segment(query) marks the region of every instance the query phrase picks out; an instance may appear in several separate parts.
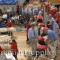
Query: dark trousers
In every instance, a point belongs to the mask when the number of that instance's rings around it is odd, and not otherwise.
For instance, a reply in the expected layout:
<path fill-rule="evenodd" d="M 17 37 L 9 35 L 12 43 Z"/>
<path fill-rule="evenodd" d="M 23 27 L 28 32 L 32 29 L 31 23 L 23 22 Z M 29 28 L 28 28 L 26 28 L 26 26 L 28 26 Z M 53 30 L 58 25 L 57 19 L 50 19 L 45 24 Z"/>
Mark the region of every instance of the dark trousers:
<path fill-rule="evenodd" d="M 19 16 L 19 10 L 18 10 L 16 12 Z"/>
<path fill-rule="evenodd" d="M 3 22 L 7 23 L 7 19 L 3 19 Z"/>
<path fill-rule="evenodd" d="M 35 52 L 35 56 L 39 57 L 42 53 L 43 55 L 47 54 L 44 49 L 38 49 L 36 50 L 37 54 Z"/>
<path fill-rule="evenodd" d="M 14 34 L 10 31 L 7 32 L 9 36 L 12 36 Z"/>
<path fill-rule="evenodd" d="M 16 60 L 17 58 L 17 52 L 13 52 L 13 56 L 14 56 Z"/>
<path fill-rule="evenodd" d="M 27 35 L 27 41 L 26 39 L 27 43 L 29 40 Z"/>
<path fill-rule="evenodd" d="M 40 37 L 40 28 L 38 28 L 38 34 Z"/>

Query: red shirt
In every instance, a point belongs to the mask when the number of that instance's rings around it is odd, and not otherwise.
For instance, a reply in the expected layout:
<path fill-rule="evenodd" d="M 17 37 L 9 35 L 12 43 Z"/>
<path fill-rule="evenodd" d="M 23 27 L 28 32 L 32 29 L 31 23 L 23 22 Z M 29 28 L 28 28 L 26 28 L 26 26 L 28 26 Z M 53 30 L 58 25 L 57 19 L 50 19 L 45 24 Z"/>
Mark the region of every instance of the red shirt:
<path fill-rule="evenodd" d="M 51 8 L 50 10 L 50 14 L 52 14 L 52 16 L 56 14 L 57 10 L 57 8 Z"/>
<path fill-rule="evenodd" d="M 37 48 L 40 49 L 47 50 L 47 47 L 44 45 L 39 45 L 38 43 Z"/>
<path fill-rule="evenodd" d="M 16 9 L 19 10 L 19 5 L 18 6 L 17 4 Z"/>
<path fill-rule="evenodd" d="M 26 35 L 28 35 L 28 31 L 31 27 L 31 25 L 32 24 L 28 23 L 26 33 Z"/>
<path fill-rule="evenodd" d="M 38 40 L 43 41 L 44 41 L 44 38 L 43 37 L 39 37 Z"/>
<path fill-rule="evenodd" d="M 1 46 L 0 47 L 0 55 L 3 50 Z"/>
<path fill-rule="evenodd" d="M 9 27 L 13 27 L 11 26 L 13 25 L 12 22 L 7 22 L 7 24 L 5 24 Z"/>
<path fill-rule="evenodd" d="M 16 52 L 18 52 L 17 43 L 16 42 L 12 42 L 11 44 L 10 42 L 11 47 L 11 51 Z"/>

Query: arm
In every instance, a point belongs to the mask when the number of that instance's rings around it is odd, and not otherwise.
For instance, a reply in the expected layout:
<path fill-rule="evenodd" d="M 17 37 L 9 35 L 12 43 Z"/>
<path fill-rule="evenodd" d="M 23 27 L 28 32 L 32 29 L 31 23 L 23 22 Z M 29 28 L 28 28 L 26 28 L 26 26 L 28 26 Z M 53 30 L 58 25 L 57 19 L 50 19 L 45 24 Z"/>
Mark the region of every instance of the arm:
<path fill-rule="evenodd" d="M 30 41 L 30 28 L 28 31 L 28 37 Z"/>

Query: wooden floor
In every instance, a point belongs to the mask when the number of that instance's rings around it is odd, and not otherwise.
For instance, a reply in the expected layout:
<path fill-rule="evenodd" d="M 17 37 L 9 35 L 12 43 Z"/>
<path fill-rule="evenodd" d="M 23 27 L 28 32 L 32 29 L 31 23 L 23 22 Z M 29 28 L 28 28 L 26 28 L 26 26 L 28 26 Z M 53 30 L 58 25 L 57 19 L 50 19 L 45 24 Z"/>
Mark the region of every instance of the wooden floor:
<path fill-rule="evenodd" d="M 16 36 L 16 40 L 18 45 L 19 52 L 18 56 L 18 60 L 27 60 L 25 56 L 24 58 L 24 51 L 28 50 L 31 51 L 31 47 L 30 46 L 26 44 L 26 35 L 25 31 L 20 31 L 22 32 L 13 32 L 14 36 Z M 57 56 L 56 60 L 60 60 L 60 56 L 58 54 L 58 58 Z"/>
<path fill-rule="evenodd" d="M 13 32 L 14 36 L 16 36 L 16 40 L 18 45 L 19 52 L 18 56 L 18 60 L 23 60 L 21 59 L 26 60 L 25 56 L 24 58 L 24 51 L 29 50 L 31 50 L 31 47 L 30 46 L 26 44 L 26 35 L 25 31 L 21 31 L 23 32 Z"/>

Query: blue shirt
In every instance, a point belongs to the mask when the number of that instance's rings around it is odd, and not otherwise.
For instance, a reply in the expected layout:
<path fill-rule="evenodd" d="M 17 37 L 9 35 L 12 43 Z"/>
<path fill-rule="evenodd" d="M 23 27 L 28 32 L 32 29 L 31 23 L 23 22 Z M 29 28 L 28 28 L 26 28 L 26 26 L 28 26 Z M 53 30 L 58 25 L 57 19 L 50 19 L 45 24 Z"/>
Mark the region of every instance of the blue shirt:
<path fill-rule="evenodd" d="M 34 31 L 33 28 L 30 28 L 28 32 L 28 38 L 31 39 L 38 36 L 38 30 L 34 28 Z M 34 36 L 34 34 L 35 34 L 35 35 Z"/>
<path fill-rule="evenodd" d="M 52 22 L 50 21 L 55 21 L 55 20 L 52 16 L 51 18 L 49 17 L 48 16 L 47 21 Z"/>
<path fill-rule="evenodd" d="M 48 39 L 54 41 L 58 39 L 58 38 L 57 34 L 53 31 L 52 30 L 48 30 Z"/>
<path fill-rule="evenodd" d="M 52 24 L 53 28 L 53 30 L 56 34 L 59 30 L 59 27 L 57 23 L 55 21 L 53 25 Z"/>
<path fill-rule="evenodd" d="M 0 28 L 8 27 L 5 25 L 7 24 L 4 24 L 0 23 Z"/>

